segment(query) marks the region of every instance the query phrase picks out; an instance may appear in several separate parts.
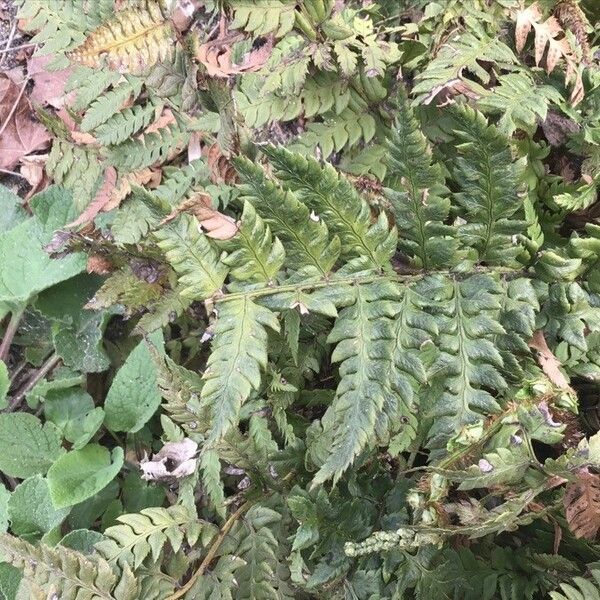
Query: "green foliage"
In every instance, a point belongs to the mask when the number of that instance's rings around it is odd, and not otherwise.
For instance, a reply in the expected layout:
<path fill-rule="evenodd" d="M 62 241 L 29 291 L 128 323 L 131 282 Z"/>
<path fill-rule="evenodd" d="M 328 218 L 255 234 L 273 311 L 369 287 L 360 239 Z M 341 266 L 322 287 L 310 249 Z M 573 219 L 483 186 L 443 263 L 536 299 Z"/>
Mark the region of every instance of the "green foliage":
<path fill-rule="evenodd" d="M 0 409 L 0 554 L 0 598 L 174 599 L 297 599 L 410 600 L 438 598 L 501 600 L 599 598 L 597 534 L 600 445 L 597 399 L 600 382 L 600 230 L 597 221 L 600 127 L 598 40 L 592 33 L 594 8 L 584 0 L 411 1 L 239 0 L 212 2 L 18 0 L 22 28 L 34 33 L 35 53 L 51 55 L 51 70 L 70 66 L 63 110 L 38 106 L 36 115 L 52 135 L 45 171 L 56 185 L 23 200 L 0 186 Z"/>

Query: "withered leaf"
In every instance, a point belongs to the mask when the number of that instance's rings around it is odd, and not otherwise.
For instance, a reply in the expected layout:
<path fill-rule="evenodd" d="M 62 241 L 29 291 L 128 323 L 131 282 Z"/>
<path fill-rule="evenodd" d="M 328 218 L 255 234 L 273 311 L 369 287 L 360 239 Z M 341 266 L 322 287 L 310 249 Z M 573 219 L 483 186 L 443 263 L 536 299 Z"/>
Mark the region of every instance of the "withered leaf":
<path fill-rule="evenodd" d="M 0 168 L 11 169 L 18 165 L 20 159 L 35 151 L 46 148 L 51 138 L 45 127 L 34 119 L 33 112 L 27 99 L 16 84 L 3 74 L 0 75 Z"/>
<path fill-rule="evenodd" d="M 586 469 L 581 469 L 577 475 L 577 482 L 567 485 L 564 501 L 565 510 L 570 529 L 577 538 L 584 538 L 592 540 L 596 538 L 600 529 L 600 475 L 591 473 Z"/>
<path fill-rule="evenodd" d="M 537 351 L 537 356 L 539 364 L 541 368 L 551 382 L 558 387 L 562 389 L 570 389 L 569 383 L 564 375 L 560 370 L 561 363 L 549 348 L 546 341 L 542 330 L 537 330 L 529 343 L 530 347 Z"/>

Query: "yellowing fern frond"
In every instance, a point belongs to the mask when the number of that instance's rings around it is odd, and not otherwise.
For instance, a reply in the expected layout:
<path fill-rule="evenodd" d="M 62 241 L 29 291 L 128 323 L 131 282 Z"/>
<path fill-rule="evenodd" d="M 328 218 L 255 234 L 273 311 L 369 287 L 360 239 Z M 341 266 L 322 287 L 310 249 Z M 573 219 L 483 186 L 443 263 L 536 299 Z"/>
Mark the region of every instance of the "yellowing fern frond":
<path fill-rule="evenodd" d="M 132 9 L 120 11 L 114 18 L 91 33 L 83 44 L 71 52 L 69 56 L 74 62 L 94 68 L 106 63 L 110 68 L 120 72 L 139 75 L 158 62 L 166 60 L 172 53 L 174 32 L 170 21 L 165 18 L 158 4 L 149 2 L 144 9 Z"/>

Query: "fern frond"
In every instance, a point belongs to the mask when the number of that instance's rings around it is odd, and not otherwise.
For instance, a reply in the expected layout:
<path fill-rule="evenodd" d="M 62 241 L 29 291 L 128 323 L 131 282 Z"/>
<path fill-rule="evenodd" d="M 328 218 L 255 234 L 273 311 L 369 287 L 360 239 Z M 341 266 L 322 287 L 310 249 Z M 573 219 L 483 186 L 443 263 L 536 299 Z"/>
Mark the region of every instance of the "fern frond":
<path fill-rule="evenodd" d="M 239 281 L 268 284 L 273 282 L 276 275 L 283 265 L 285 258 L 285 251 L 282 244 L 278 238 L 273 239 L 269 228 L 257 214 L 252 204 L 246 200 L 243 210 L 240 227 L 233 241 L 237 249 L 226 257 L 223 262 L 230 267 L 230 275 Z"/>
<path fill-rule="evenodd" d="M 290 32 L 294 25 L 295 19 L 295 4 L 284 0 L 227 0 L 234 12 L 234 17 L 231 27 L 235 29 L 242 29 L 256 36 L 266 35 L 273 32 L 277 37 L 281 37 Z"/>
<path fill-rule="evenodd" d="M 418 267 L 426 269 L 453 265 L 457 248 L 454 229 L 445 224 L 450 208 L 449 191 L 446 187 L 440 165 L 432 162 L 430 148 L 409 105 L 405 91 L 400 91 L 398 99 L 397 119 L 391 136 L 386 145 L 388 153 L 385 159 L 387 166 L 386 193 L 392 205 L 398 229 L 401 233 L 398 245 L 399 249 L 412 259 Z"/>
<path fill-rule="evenodd" d="M 357 113 L 348 108 L 338 115 L 326 116 L 322 122 L 313 122 L 308 124 L 305 131 L 288 147 L 292 151 L 307 155 L 314 155 L 316 149 L 318 148 L 322 157 L 327 159 L 334 152 L 338 152 L 346 148 L 351 148 L 362 142 L 367 143 L 371 141 L 377 132 L 377 121 L 369 112 Z"/>
<path fill-rule="evenodd" d="M 192 547 L 196 542 L 206 524 L 202 522 L 181 505 L 174 505 L 167 508 L 156 507 L 143 509 L 140 513 L 127 514 L 117 517 L 118 525 L 111 526 L 104 531 L 105 539 L 98 542 L 95 546 L 99 553 L 108 563 L 122 567 L 126 564 L 135 570 L 149 557 L 155 564 L 159 559 L 162 551 L 168 542 L 173 552 L 177 552 L 185 540 Z"/>
<path fill-rule="evenodd" d="M 550 592 L 550 596 L 551 600 L 600 600 L 600 570 L 591 570 L 591 578 L 587 579 L 582 577 L 574 577 L 570 583 L 560 583 L 561 592 L 554 591 Z"/>
<path fill-rule="evenodd" d="M 155 132 L 143 135 L 138 139 L 131 139 L 111 148 L 108 152 L 108 159 L 111 164 L 123 171 L 133 171 L 164 161 L 173 153 L 177 153 L 189 140 L 190 132 L 183 130 L 176 124 L 171 124 Z"/>
<path fill-rule="evenodd" d="M 211 353 L 207 362 L 207 367 L 203 375 L 204 383 L 201 394 L 201 406 L 211 410 L 211 426 L 207 443 L 214 443 L 223 437 L 230 427 L 235 426 L 239 417 L 239 410 L 253 390 L 258 390 L 261 384 L 261 369 L 265 369 L 267 362 L 267 335 L 266 326 L 278 332 L 280 326 L 275 316 L 270 310 L 255 303 L 247 297 L 243 297 L 218 304 L 218 318 L 215 326 Z"/>
<path fill-rule="evenodd" d="M 494 335 L 506 333 L 498 321 L 498 313 L 501 307 L 502 289 L 492 277 L 485 275 L 475 275 L 461 282 L 434 275 L 423 282 L 422 295 L 427 298 L 434 298 L 441 304 L 436 320 L 440 333 L 436 344 L 441 352 L 430 370 L 431 376 L 440 379 L 445 389 L 430 410 L 434 421 L 429 434 L 430 439 L 429 446 L 434 449 L 443 448 L 449 438 L 461 431 L 463 427 L 481 420 L 484 416 L 500 410 L 497 401 L 488 390 L 503 391 L 507 386 L 499 371 L 504 363 L 492 340 Z"/>
<path fill-rule="evenodd" d="M 153 120 L 157 111 L 161 108 L 152 102 L 146 102 L 145 104 L 132 106 L 124 109 L 114 114 L 103 123 L 94 129 L 94 135 L 103 145 L 115 145 L 123 142 L 149 125 Z"/>
<path fill-rule="evenodd" d="M 517 59 L 512 50 L 497 37 L 493 37 L 481 32 L 477 36 L 471 32 L 466 32 L 454 36 L 441 47 L 437 55 L 416 78 L 417 82 L 413 89 L 413 93 L 416 97 L 418 102 L 423 102 L 429 99 L 430 94 L 435 94 L 453 80 L 459 79 L 481 96 L 485 95 L 485 89 L 473 80 L 466 77 L 467 73 L 471 73 L 484 85 L 489 83 L 490 74 L 479 62 L 484 61 L 489 63 L 516 64 Z"/>
<path fill-rule="evenodd" d="M 241 191 L 243 198 L 253 203 L 255 209 L 267 222 L 288 250 L 286 254 L 286 265 L 293 270 L 300 270 L 309 267 L 314 268 L 322 276 L 330 272 L 338 258 L 340 250 L 339 237 L 330 238 L 326 224 L 321 220 L 315 220 L 311 218 L 308 208 L 290 192 L 284 192 L 273 183 L 267 179 L 262 169 L 248 160 L 240 157 L 235 160 L 235 166 L 242 179 Z"/>
<path fill-rule="evenodd" d="M 171 22 L 164 17 L 158 1 L 148 1 L 143 9 L 126 9 L 116 13 L 112 19 L 91 33 L 82 45 L 70 52 L 69 56 L 74 62 L 94 68 L 100 67 L 105 62 L 110 68 L 123 73 L 142 74 L 159 61 L 163 61 L 172 55 L 174 33 Z"/>
<path fill-rule="evenodd" d="M 79 212 L 82 212 L 92 199 L 103 172 L 103 168 L 95 152 L 59 139 L 55 139 L 46 164 L 46 169 L 49 175 L 53 177 L 55 182 L 72 191 L 73 195 L 73 201 Z"/>
<path fill-rule="evenodd" d="M 373 442 L 377 420 L 384 407 L 388 390 L 386 389 L 394 342 L 391 318 L 396 314 L 397 289 L 388 282 L 355 286 L 355 303 L 341 311 L 328 338 L 328 343 L 338 343 L 332 355 L 332 362 L 341 362 L 339 369 L 340 379 L 335 399 L 323 418 L 324 430 L 333 429 L 333 445 L 326 460 L 314 477 L 312 485 L 316 486 L 332 478 L 335 483 L 363 449 Z"/>
<path fill-rule="evenodd" d="M 118 73 L 108 70 L 94 70 L 84 66 L 75 68 L 67 81 L 65 85 L 65 92 L 76 92 L 75 100 L 71 104 L 72 108 L 77 111 L 87 108 L 94 100 L 98 99 L 109 86 L 116 84 L 120 77 Z"/>
<path fill-rule="evenodd" d="M 561 94 L 553 87 L 546 85 L 536 85 L 532 78 L 522 71 L 518 73 L 509 73 L 500 77 L 498 86 L 493 89 L 492 93 L 481 99 L 477 104 L 482 111 L 501 115 L 497 125 L 498 131 L 510 137 L 518 127 L 528 132 L 532 135 L 537 127 L 537 120 L 545 121 L 549 103 L 561 104 L 562 100 Z"/>
<path fill-rule="evenodd" d="M 165 291 L 157 300 L 146 305 L 147 312 L 139 320 L 134 330 L 134 334 L 141 334 L 150 333 L 157 329 L 165 327 L 182 315 L 192 302 L 191 298 L 185 298 L 181 296 L 181 290 L 177 287 L 174 289 Z"/>
<path fill-rule="evenodd" d="M 366 201 L 361 198 L 350 182 L 341 175 L 329 164 L 321 165 L 313 158 L 302 158 L 282 148 L 269 147 L 262 149 L 276 169 L 278 178 L 282 181 L 285 187 L 295 192 L 302 201 L 320 217 L 324 219 L 333 233 L 339 235 L 341 241 L 342 257 L 350 258 L 358 256 L 364 258 L 370 266 L 378 268 L 387 268 L 396 247 L 397 233 L 395 228 L 389 229 L 387 217 L 382 212 L 375 224 L 371 225 L 371 211 Z"/>
<path fill-rule="evenodd" d="M 160 229 L 155 232 L 159 247 L 164 252 L 167 259 L 177 274 L 182 296 L 199 300 L 203 300 L 208 298 L 223 286 L 228 269 L 219 259 L 218 253 L 213 247 L 208 239 L 199 229 L 199 225 L 196 219 L 187 215 L 181 215 L 175 222 Z"/>
<path fill-rule="evenodd" d="M 198 183 L 204 181 L 209 181 L 210 177 L 210 172 L 205 162 L 199 158 L 181 167 L 174 167 L 166 166 L 163 170 L 163 178 L 159 186 L 152 192 L 159 197 L 166 200 L 173 206 L 177 206 L 180 200 Z"/>
<path fill-rule="evenodd" d="M 235 578 L 238 583 L 236 598 L 247 600 L 257 598 L 273 600 L 287 597 L 284 592 L 284 583 L 281 578 L 279 541 L 271 529 L 281 521 L 282 517 L 279 513 L 264 506 L 256 505 L 250 508 L 243 521 L 238 522 L 238 526 L 232 529 L 231 538 L 241 540 L 233 552 L 238 556 L 243 559 L 245 564 L 235 571 Z"/>
<path fill-rule="evenodd" d="M 117 577 L 106 560 L 96 556 L 91 557 L 61 546 L 50 547 L 42 543 L 36 546 L 4 533 L 0 538 L 0 550 L 5 561 L 23 570 L 23 576 L 44 591 L 48 596 L 57 595 L 81 600 L 85 598 L 99 598 L 109 600 L 117 600 L 113 591 L 118 582 Z M 118 600 L 136 600 L 138 591 L 135 595 L 127 594 L 119 595 Z"/>
<path fill-rule="evenodd" d="M 89 107 L 81 122 L 81 127 L 82 131 L 91 131 L 100 125 L 106 122 L 117 113 L 125 104 L 130 99 L 135 99 L 141 91 L 142 83 L 141 79 L 130 78 L 126 81 L 124 81 L 111 90 L 100 95 Z"/>
<path fill-rule="evenodd" d="M 521 250 L 512 238 L 524 229 L 524 223 L 514 219 L 514 214 L 523 206 L 518 194 L 518 172 L 513 162 L 508 141 L 475 110 L 465 106 L 455 110 L 454 115 L 457 124 L 456 135 L 464 142 L 457 146 L 459 153 L 454 171 L 454 175 L 461 191 L 455 196 L 463 210 L 462 215 L 467 222 L 458 229 L 459 237 L 465 246 L 475 248 L 478 253 L 479 261 L 492 265 L 515 266 L 515 258 Z"/>

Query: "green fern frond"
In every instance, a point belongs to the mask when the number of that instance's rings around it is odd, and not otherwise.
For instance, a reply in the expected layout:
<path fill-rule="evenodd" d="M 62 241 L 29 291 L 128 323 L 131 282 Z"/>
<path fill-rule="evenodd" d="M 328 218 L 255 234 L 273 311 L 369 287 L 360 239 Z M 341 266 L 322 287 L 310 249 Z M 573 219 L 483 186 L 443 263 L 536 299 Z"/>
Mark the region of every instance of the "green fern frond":
<path fill-rule="evenodd" d="M 107 539 L 99 541 L 95 546 L 100 555 L 112 565 L 118 565 L 122 567 L 126 564 L 135 570 L 149 557 L 156 563 L 159 559 L 164 548 L 168 542 L 173 552 L 177 552 L 185 540 L 191 547 L 195 544 L 207 524 L 200 521 L 181 505 L 174 505 L 167 508 L 147 508 L 138 513 L 128 514 L 117 517 L 118 525 L 111 526 L 103 532 Z"/>
<path fill-rule="evenodd" d="M 176 153 L 189 140 L 190 132 L 182 129 L 177 124 L 172 124 L 148 135 L 143 133 L 140 139 L 130 139 L 108 150 L 108 159 L 111 164 L 123 171 L 128 172 L 150 166 L 156 163 L 165 161 L 172 153 Z"/>
<path fill-rule="evenodd" d="M 175 289 L 164 291 L 157 300 L 149 302 L 146 306 L 147 311 L 139 320 L 134 330 L 134 334 L 144 334 L 153 332 L 157 329 L 165 327 L 180 317 L 191 304 L 193 299 L 182 297 L 180 288 L 175 287 Z"/>
<path fill-rule="evenodd" d="M 470 425 L 499 410 L 499 404 L 488 390 L 501 391 L 508 386 L 499 371 L 505 363 L 493 342 L 494 336 L 506 332 L 498 320 L 498 314 L 501 308 L 502 288 L 490 275 L 475 275 L 461 282 L 440 276 L 433 276 L 424 281 L 419 291 L 424 297 L 436 300 L 436 321 L 439 328 L 439 334 L 436 344 L 440 352 L 429 373 L 443 383 L 444 390 L 429 411 L 434 420 L 429 435 L 429 446 L 434 449 L 444 448 L 447 441 L 464 427 Z"/>
<path fill-rule="evenodd" d="M 156 196 L 167 201 L 173 206 L 177 206 L 181 199 L 200 182 L 208 182 L 210 178 L 209 170 L 204 160 L 200 159 L 196 159 L 181 167 L 174 167 L 166 166 L 163 170 L 163 178 L 160 184 L 153 192 Z"/>
<path fill-rule="evenodd" d="M 294 25 L 295 19 L 295 4 L 284 0 L 228 0 L 227 4 L 234 10 L 234 17 L 231 27 L 235 29 L 242 29 L 256 36 L 274 33 L 277 37 L 281 37 L 290 32 Z"/>
<path fill-rule="evenodd" d="M 218 304 L 218 316 L 214 331 L 212 350 L 207 362 L 207 367 L 203 375 L 204 383 L 201 394 L 201 406 L 211 411 L 211 427 L 207 441 L 209 445 L 221 439 L 229 429 L 237 424 L 240 408 L 254 390 L 259 390 L 261 383 L 261 370 L 267 367 L 267 335 L 266 326 L 278 332 L 280 326 L 275 316 L 270 310 L 255 303 L 248 298 L 243 297 Z"/>
<path fill-rule="evenodd" d="M 120 77 L 120 75 L 114 71 L 106 70 L 95 70 L 88 67 L 81 66 L 74 69 L 65 86 L 65 92 L 75 92 L 75 98 L 71 105 L 72 108 L 77 111 L 85 109 L 91 105 L 93 101 L 99 98 L 105 90 L 112 85 L 116 84 Z"/>
<path fill-rule="evenodd" d="M 397 119 L 392 134 L 388 140 L 386 146 L 388 152 L 385 161 L 387 165 L 386 193 L 392 205 L 398 229 L 401 233 L 398 247 L 420 267 L 426 269 L 453 266 L 457 248 L 454 228 L 445 224 L 450 210 L 449 190 L 446 188 L 441 167 L 432 161 L 430 148 L 408 103 L 407 95 L 403 90 L 399 93 Z"/>
<path fill-rule="evenodd" d="M 65 140 L 55 139 L 46 164 L 46 169 L 49 175 L 53 177 L 55 182 L 72 191 L 74 204 L 79 212 L 83 211 L 92 199 L 99 184 L 103 169 L 96 152 L 75 145 Z"/>
<path fill-rule="evenodd" d="M 238 232 L 232 242 L 237 249 L 222 260 L 230 268 L 230 275 L 235 279 L 244 282 L 269 284 L 273 282 L 285 260 L 285 251 L 282 244 L 278 238 L 273 239 L 269 227 L 256 212 L 252 204 L 246 200 L 244 207 Z"/>
<path fill-rule="evenodd" d="M 522 251 L 512 238 L 524 230 L 524 222 L 513 219 L 523 204 L 519 196 L 518 171 L 512 160 L 510 147 L 507 140 L 494 126 L 488 125 L 484 116 L 467 106 L 456 109 L 453 114 L 456 122 L 455 134 L 463 142 L 457 146 L 459 154 L 455 164 L 454 175 L 461 191 L 455 196 L 462 209 L 462 216 L 468 222 L 457 229 L 463 245 L 477 249 L 479 261 L 492 265 L 515 266 L 515 257 Z"/>
<path fill-rule="evenodd" d="M 518 62 L 516 57 L 510 48 L 503 43 L 498 37 L 490 36 L 481 31 L 476 35 L 470 31 L 455 35 L 442 45 L 436 57 L 428 63 L 425 69 L 417 75 L 413 93 L 419 103 L 429 100 L 428 95 L 436 93 L 452 81 L 458 79 L 464 81 L 468 87 L 481 96 L 485 95 L 485 89 L 473 80 L 466 77 L 467 73 L 471 73 L 483 84 L 489 84 L 490 74 L 485 68 L 481 66 L 480 61 L 510 65 Z"/>
<path fill-rule="evenodd" d="M 533 79 L 524 72 L 509 73 L 500 77 L 498 86 L 493 89 L 491 94 L 481 99 L 478 104 L 482 111 L 501 115 L 497 125 L 498 130 L 503 134 L 508 136 L 512 135 L 517 128 L 523 129 L 533 135 L 537 126 L 538 119 L 543 122 L 546 118 L 549 103 L 560 104 L 563 100 L 561 94 L 553 87 L 546 85 L 536 85 Z"/>
<path fill-rule="evenodd" d="M 111 600 L 136 600 L 138 591 L 133 589 L 134 594 L 130 593 L 116 595 L 113 591 L 119 582 L 109 563 L 98 556 L 86 556 L 73 550 L 60 546 L 50 547 L 42 543 L 36 546 L 4 533 L 0 538 L 0 550 L 5 561 L 23 570 L 23 576 L 50 597 L 57 594 L 61 596 L 77 599 L 92 598 Z"/>
<path fill-rule="evenodd" d="M 561 592 L 554 591 L 550 592 L 550 596 L 551 600 L 600 600 L 600 570 L 591 570 L 591 578 L 587 579 L 582 577 L 574 577 L 570 583 L 560 583 Z"/>
<path fill-rule="evenodd" d="M 199 230 L 199 224 L 196 219 L 187 215 L 181 215 L 177 221 L 162 228 L 155 232 L 159 248 L 164 252 L 167 259 L 177 274 L 182 296 L 198 300 L 203 300 L 208 298 L 221 288 L 227 275 L 228 269 L 220 260 L 217 252 L 213 247 L 206 236 Z"/>
<path fill-rule="evenodd" d="M 321 220 L 312 219 L 308 208 L 290 192 L 285 193 L 272 182 L 268 180 L 260 167 L 243 158 L 236 158 L 235 163 L 236 168 L 242 179 L 241 192 L 243 198 L 251 202 L 256 210 L 266 221 L 288 249 L 286 256 L 286 265 L 293 270 L 299 270 L 311 267 L 321 275 L 329 273 L 338 259 L 340 248 L 339 237 L 330 238 L 326 224 Z"/>
<path fill-rule="evenodd" d="M 110 118 L 114 116 L 129 99 L 135 99 L 141 91 L 142 83 L 141 79 L 131 77 L 126 81 L 124 81 L 111 90 L 100 95 L 88 108 L 81 122 L 80 126 L 82 130 L 87 132 L 93 130 L 100 125 L 107 122 Z"/>
<path fill-rule="evenodd" d="M 153 120 L 158 111 L 160 114 L 160 107 L 152 102 L 146 102 L 145 104 L 132 106 L 124 109 L 114 114 L 103 123 L 94 129 L 94 135 L 103 145 L 114 145 L 122 143 L 130 137 L 147 127 Z"/>
<path fill-rule="evenodd" d="M 377 132 L 377 121 L 369 112 L 357 113 L 348 108 L 338 115 L 325 116 L 323 122 L 308 124 L 305 132 L 300 135 L 288 148 L 292 151 L 307 155 L 314 155 L 316 149 L 318 148 L 322 157 L 327 159 L 334 152 L 338 152 L 346 148 L 352 148 L 362 142 L 367 143 L 371 141 Z"/>
<path fill-rule="evenodd" d="M 397 233 L 395 228 L 389 229 L 386 213 L 381 213 L 375 224 L 371 224 L 371 211 L 366 201 L 361 198 L 350 182 L 341 175 L 329 164 L 320 165 L 317 161 L 311 158 L 302 158 L 282 148 L 269 147 L 262 149 L 276 169 L 276 174 L 285 187 L 295 192 L 300 200 L 325 221 L 332 232 L 340 236 L 343 258 L 363 257 L 370 266 L 383 269 L 388 268 L 390 259 L 396 249 Z"/>
<path fill-rule="evenodd" d="M 393 285 L 386 282 L 355 286 L 355 303 L 341 311 L 328 338 L 328 343 L 338 343 L 332 355 L 332 361 L 341 363 L 339 368 L 340 380 L 334 401 L 323 418 L 324 430 L 333 429 L 333 445 L 326 460 L 314 477 L 312 485 L 316 486 L 332 478 L 335 483 L 363 449 L 372 444 L 377 420 L 384 407 L 388 393 L 387 384 L 394 344 L 392 320 L 397 310 L 398 291 Z"/>

